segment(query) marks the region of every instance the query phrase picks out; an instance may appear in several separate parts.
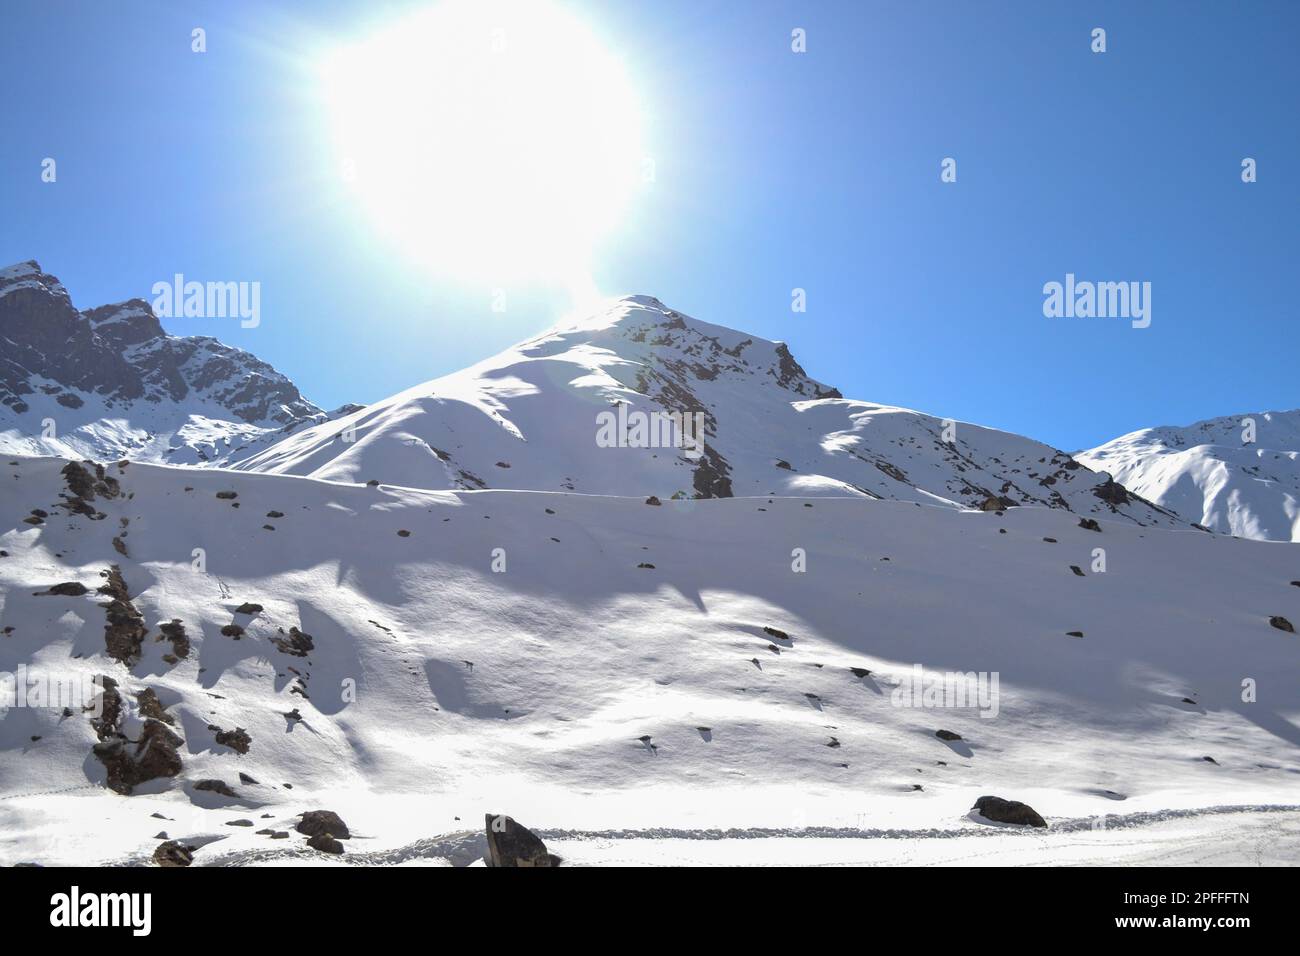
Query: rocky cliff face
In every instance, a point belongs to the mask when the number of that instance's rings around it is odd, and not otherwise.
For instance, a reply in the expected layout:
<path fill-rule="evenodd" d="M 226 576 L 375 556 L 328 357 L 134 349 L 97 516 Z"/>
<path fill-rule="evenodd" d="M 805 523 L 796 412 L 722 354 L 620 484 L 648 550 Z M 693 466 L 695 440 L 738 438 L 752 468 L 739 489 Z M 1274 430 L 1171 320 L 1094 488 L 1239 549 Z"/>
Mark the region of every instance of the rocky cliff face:
<path fill-rule="evenodd" d="M 206 336 L 183 337 L 166 334 L 148 303 L 140 298 L 79 312 L 57 278 L 43 271 L 36 261 L 27 261 L 0 270 L 0 447 L 26 453 L 72 453 L 99 458 L 120 457 L 186 463 L 224 460 L 237 448 L 328 417 L 298 391 L 292 381 L 251 354 Z"/>

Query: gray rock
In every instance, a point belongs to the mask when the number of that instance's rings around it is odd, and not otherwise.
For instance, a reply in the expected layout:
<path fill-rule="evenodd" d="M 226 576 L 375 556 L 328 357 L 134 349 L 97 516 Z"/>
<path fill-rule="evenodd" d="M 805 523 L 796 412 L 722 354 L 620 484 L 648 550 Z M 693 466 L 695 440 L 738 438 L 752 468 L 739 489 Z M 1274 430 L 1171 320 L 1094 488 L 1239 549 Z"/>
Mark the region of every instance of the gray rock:
<path fill-rule="evenodd" d="M 1035 810 L 1022 802 L 1009 800 L 994 796 L 981 796 L 972 807 L 988 820 L 998 822 L 1044 828 L 1048 825 Z"/>
<path fill-rule="evenodd" d="M 559 865 L 560 859 L 548 853 L 543 841 L 529 830 L 508 816 L 485 814 L 485 826 L 489 850 L 488 865 L 495 867 L 550 867 Z"/>

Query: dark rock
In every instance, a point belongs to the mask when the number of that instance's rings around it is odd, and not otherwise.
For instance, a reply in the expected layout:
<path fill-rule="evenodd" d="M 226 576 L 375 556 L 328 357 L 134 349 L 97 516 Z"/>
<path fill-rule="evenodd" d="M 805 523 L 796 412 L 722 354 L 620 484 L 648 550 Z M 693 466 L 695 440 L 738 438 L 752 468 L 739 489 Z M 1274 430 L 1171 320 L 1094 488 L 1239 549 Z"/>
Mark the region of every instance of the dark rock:
<path fill-rule="evenodd" d="M 1086 575 L 1079 566 L 1075 565 L 1071 565 L 1070 568 L 1076 576 L 1084 577 Z"/>
<path fill-rule="evenodd" d="M 107 654 L 130 668 L 138 661 L 147 631 L 143 618 L 131 601 L 120 568 L 116 565 L 111 565 L 106 575 L 106 583 L 98 589 L 99 593 L 108 596 L 111 600 L 104 605 L 107 621 L 105 628 L 105 643 Z"/>
<path fill-rule="evenodd" d="M 1275 628 L 1290 633 L 1295 633 L 1295 629 L 1291 622 L 1286 618 L 1281 616 L 1272 616 L 1269 621 L 1270 625 Z"/>
<path fill-rule="evenodd" d="M 263 612 L 263 606 L 259 604 L 250 602 L 245 602 L 235 609 L 235 613 L 253 615 Z"/>
<path fill-rule="evenodd" d="M 283 653 L 304 658 L 314 647 L 314 641 L 311 635 L 301 632 L 296 627 L 290 626 L 288 637 L 272 637 L 272 643 Z"/>
<path fill-rule="evenodd" d="M 764 626 L 762 631 L 774 639 L 790 641 L 789 635 L 785 632 L 776 628 L 768 626 Z"/>
<path fill-rule="evenodd" d="M 854 676 L 861 679 L 867 677 L 872 673 L 869 669 L 858 667 L 850 667 L 849 669 Z"/>
<path fill-rule="evenodd" d="M 344 847 L 335 837 L 328 833 L 319 833 L 312 836 L 307 842 L 308 846 L 318 851 L 331 854 L 344 854 Z"/>
<path fill-rule="evenodd" d="M 652 506 L 661 506 L 661 501 L 657 496 L 651 495 L 645 500 L 645 504 Z"/>
<path fill-rule="evenodd" d="M 1026 804 L 1018 801 L 1013 801 L 994 796 L 981 796 L 972 807 L 988 820 L 998 822 L 1044 828 L 1048 825 L 1039 814 Z"/>
<path fill-rule="evenodd" d="M 144 717 L 160 720 L 168 724 L 175 724 L 172 716 L 167 714 L 156 693 L 153 689 L 148 688 L 138 692 L 136 696 L 139 713 Z"/>
<path fill-rule="evenodd" d="M 182 765 L 177 748 L 184 742 L 162 722 L 154 719 L 147 719 L 139 740 L 133 742 L 120 735 L 114 735 L 95 744 L 91 751 L 107 769 L 107 786 L 119 794 L 130 795 L 137 784 L 163 777 L 173 777 L 181 771 Z"/>
<path fill-rule="evenodd" d="M 959 741 L 963 739 L 961 736 L 955 733 L 944 729 L 940 729 L 935 732 L 935 736 L 940 739 L 946 741 Z"/>
<path fill-rule="evenodd" d="M 1068 636 L 1079 638 L 1083 638 L 1085 634 L 1081 631 L 1069 631 L 1071 632 L 1066 632 Z"/>
<path fill-rule="evenodd" d="M 239 796 L 229 786 L 219 779 L 204 779 L 197 781 L 194 785 L 194 789 L 198 791 L 203 791 L 212 792 L 228 798 L 236 799 Z"/>
<path fill-rule="evenodd" d="M 233 491 L 221 491 L 216 493 L 216 498 L 223 500 L 232 500 L 237 498 L 237 493 Z"/>
<path fill-rule="evenodd" d="M 177 658 L 187 658 L 190 652 L 190 643 L 182 623 L 179 619 L 174 619 L 169 622 L 158 624 L 162 639 L 168 640 L 172 643 L 173 653 Z"/>
<path fill-rule="evenodd" d="M 1081 518 L 1078 525 L 1080 528 L 1100 533 L 1102 529 L 1096 520 L 1091 518 Z"/>
<path fill-rule="evenodd" d="M 64 582 L 53 586 L 43 592 L 38 592 L 39 595 L 60 596 L 80 596 L 88 593 L 89 589 L 78 582 Z"/>
<path fill-rule="evenodd" d="M 153 861 L 162 867 L 189 867 L 193 860 L 193 855 L 196 848 L 185 845 L 177 841 L 170 840 L 159 845 L 153 853 Z"/>
<path fill-rule="evenodd" d="M 229 747 L 242 755 L 248 753 L 251 742 L 251 737 L 242 727 L 229 731 L 223 730 L 215 725 L 209 725 L 209 729 L 215 730 L 215 740 L 217 744 Z"/>
<path fill-rule="evenodd" d="M 253 821 L 245 818 L 228 821 L 224 825 L 238 827 L 251 827 L 255 825 Z"/>
<path fill-rule="evenodd" d="M 224 636 L 230 637 L 238 639 L 244 634 L 244 628 L 238 624 L 231 623 L 222 627 L 220 633 Z"/>
<path fill-rule="evenodd" d="M 551 867 L 559 864 L 559 859 L 549 854 L 543 841 L 528 829 L 506 815 L 485 814 L 485 827 L 489 851 L 488 864 L 493 867 Z"/>
<path fill-rule="evenodd" d="M 296 827 L 298 832 L 311 836 L 322 834 L 328 834 L 338 839 L 347 839 L 351 837 L 348 827 L 336 813 L 326 810 L 305 811 Z"/>
<path fill-rule="evenodd" d="M 397 530 L 397 535 L 401 537 L 409 537 L 412 533 L 408 530 L 404 529 Z"/>

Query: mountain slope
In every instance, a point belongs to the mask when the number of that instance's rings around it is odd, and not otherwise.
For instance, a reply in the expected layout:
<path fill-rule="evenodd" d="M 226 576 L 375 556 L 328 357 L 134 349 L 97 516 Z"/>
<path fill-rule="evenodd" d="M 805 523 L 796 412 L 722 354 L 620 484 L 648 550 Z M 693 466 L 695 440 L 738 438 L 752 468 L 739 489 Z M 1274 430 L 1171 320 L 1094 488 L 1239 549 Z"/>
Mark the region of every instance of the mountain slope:
<path fill-rule="evenodd" d="M 420 385 L 329 423 L 305 429 L 235 464 L 239 469 L 358 482 L 373 480 L 429 489 L 505 488 L 599 494 L 710 497 L 764 494 L 867 497 L 979 507 L 993 496 L 1008 504 L 1041 504 L 1087 515 L 1119 515 L 1142 524 L 1172 526 L 1179 522 L 1060 452 L 1030 439 L 970 424 L 954 423 L 946 436 L 945 421 L 916 411 L 852 400 L 807 376 L 785 345 L 689 318 L 648 296 L 629 296 L 577 324 L 563 325 L 461 372 Z M 703 449 L 684 447 L 611 447 L 601 439 L 601 416 L 647 417 L 666 413 L 703 414 Z M 619 432 L 635 446 L 637 435 Z"/>
<path fill-rule="evenodd" d="M 1117 516 L 1088 531 L 1062 510 L 1027 506 L 996 514 L 855 498 L 684 500 L 648 507 L 641 499 L 527 492 L 443 492 L 336 484 L 288 477 L 131 464 L 97 469 L 45 458 L 0 463 L 0 671 L 112 677 L 123 711 L 109 726 L 52 706 L 9 708 L 0 722 L 0 862 L 117 862 L 149 858 L 159 829 L 200 847 L 195 862 L 308 859 L 302 836 L 277 842 L 256 827 L 291 833 L 298 812 L 333 808 L 353 827 L 346 855 L 460 858 L 456 833 L 479 827 L 485 812 L 510 812 L 531 826 L 596 831 L 665 827 L 664 836 L 714 827 L 856 828 L 865 835 L 979 836 L 989 828 L 967 811 L 986 792 L 1024 800 L 1069 833 L 1117 814 L 1158 819 L 1225 806 L 1293 804 L 1300 763 L 1300 644 L 1269 617 L 1300 621 L 1300 594 L 1291 547 L 1140 527 Z M 931 672 L 996 672 L 994 707 L 903 705 L 895 695 L 919 664 Z M 165 734 L 175 735 L 176 772 L 138 783 L 129 796 L 108 791 L 101 752 Z M 1105 548 L 1108 572 L 1092 573 L 1096 547 Z M 806 573 L 791 569 L 792 549 L 807 552 Z M 1258 682 L 1258 701 L 1243 702 L 1244 679 Z M 198 786 L 219 779 L 234 796 Z"/>
<path fill-rule="evenodd" d="M 326 421 L 329 416 L 304 398 L 290 380 L 254 356 L 206 336 L 183 337 L 166 335 L 147 302 L 139 299 L 78 312 L 63 285 L 32 260 L 0 270 L 0 452 L 52 454 L 193 464 L 223 462 L 243 448 L 271 441 L 306 423 Z"/>
<path fill-rule="evenodd" d="M 1097 470 L 1106 471 L 1129 490 L 1214 531 L 1263 540 L 1300 541 L 1300 410 L 1220 417 L 1184 427 L 1162 427 L 1139 430 L 1077 455 L 1076 459 Z M 1247 421 L 1253 423 L 1253 441 L 1245 442 Z"/>

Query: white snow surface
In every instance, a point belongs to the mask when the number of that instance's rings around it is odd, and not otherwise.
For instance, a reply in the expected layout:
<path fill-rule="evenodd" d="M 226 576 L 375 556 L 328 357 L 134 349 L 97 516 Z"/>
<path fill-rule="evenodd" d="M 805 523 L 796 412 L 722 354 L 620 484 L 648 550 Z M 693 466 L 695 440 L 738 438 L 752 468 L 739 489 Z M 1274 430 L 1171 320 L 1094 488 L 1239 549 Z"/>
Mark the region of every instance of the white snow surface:
<path fill-rule="evenodd" d="M 54 507 L 66 489 L 58 458 L 3 458 L 0 472 L 0 669 L 111 675 L 125 699 L 153 687 L 182 738 L 183 771 L 121 795 L 107 789 L 86 715 L 16 706 L 0 717 L 0 863 L 127 863 L 148 861 L 160 830 L 199 847 L 195 864 L 470 864 L 481 858 L 484 813 L 511 813 L 573 863 L 1171 862 L 1296 863 L 1300 820 L 1300 638 L 1269 625 L 1275 614 L 1300 622 L 1300 567 L 1295 546 L 1140 525 L 1124 515 L 1102 516 L 1100 533 L 1079 528 L 1077 514 L 1033 505 L 986 513 L 904 501 L 779 495 L 645 504 L 643 498 L 550 491 L 443 491 L 211 469 L 109 464 L 122 494 L 90 501 L 102 520 Z M 997 672 L 1001 689 L 995 718 L 969 708 L 896 707 L 892 692 L 918 663 L 934 671 Z M 105 655 L 102 573 L 116 564 L 150 632 L 132 668 Z M 355 833 L 341 859 L 315 853 L 291 829 L 299 812 L 337 810 Z M 1028 802 L 1048 820 L 1046 832 L 995 826 L 969 811 L 985 793 Z M 157 624 L 181 619 L 193 645 L 189 657 L 167 664 Z M 307 657 L 287 656 L 271 642 L 294 626 L 314 637 Z M 217 744 L 210 726 L 248 730 L 247 755 Z M 231 784 L 234 800 L 193 789 L 205 777 Z M 37 594 L 71 580 L 93 589 L 82 597 Z M 286 841 L 255 834 L 262 826 L 291 831 Z M 806 572 L 791 569 L 795 548 L 806 554 Z M 243 601 L 264 605 L 259 614 L 235 614 Z M 1096 548 L 1105 548 L 1106 572 L 1095 571 Z"/>
<path fill-rule="evenodd" d="M 1243 414 L 1207 420 L 1185 427 L 1159 427 L 1136 431 L 1074 456 L 1091 469 L 1108 472 L 1127 489 L 1212 530 L 1260 540 L 1300 541 L 1300 410 Z M 1254 424 L 1253 441 L 1247 441 L 1247 419 Z"/>
<path fill-rule="evenodd" d="M 356 482 L 374 480 L 435 490 L 501 488 L 598 494 L 714 497 L 760 495 L 876 497 L 963 507 L 977 506 L 990 496 L 1002 496 L 1016 504 L 1046 504 L 1086 515 L 1119 516 L 1143 525 L 1181 526 L 1179 519 L 1123 494 L 1112 503 L 1098 496 L 1107 479 L 1076 464 L 1065 453 L 1028 438 L 897 407 L 843 399 L 837 391 L 806 376 L 784 345 L 687 317 L 649 296 L 626 296 L 579 322 L 563 325 L 463 371 L 422 384 L 327 423 L 301 429 L 268 448 L 231 464 L 238 469 Z M 623 403 L 633 413 L 704 412 L 707 429 L 703 462 L 673 447 L 603 447 L 597 442 L 598 416 Z"/>

